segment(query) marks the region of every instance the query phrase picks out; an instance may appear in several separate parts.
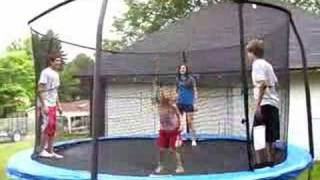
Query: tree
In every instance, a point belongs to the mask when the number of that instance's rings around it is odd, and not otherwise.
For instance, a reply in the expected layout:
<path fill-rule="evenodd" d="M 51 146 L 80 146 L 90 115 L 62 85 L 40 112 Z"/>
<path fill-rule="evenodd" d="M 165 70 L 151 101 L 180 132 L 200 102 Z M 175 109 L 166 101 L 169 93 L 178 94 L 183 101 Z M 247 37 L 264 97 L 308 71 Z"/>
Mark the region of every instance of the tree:
<path fill-rule="evenodd" d="M 31 58 L 32 54 L 31 39 L 29 38 L 22 40 L 21 39 L 13 41 L 10 45 L 8 45 L 6 49 L 8 51 L 6 52 L 17 51 L 25 51 Z"/>
<path fill-rule="evenodd" d="M 318 0 L 279 0 L 282 2 L 286 2 L 284 3 L 290 4 L 296 7 L 299 7 L 314 14 L 320 15 L 320 1 Z M 278 2 L 274 1 L 276 2 L 274 3 L 280 3 Z"/>
<path fill-rule="evenodd" d="M 63 59 L 65 59 L 66 55 L 62 49 L 62 47 L 61 43 L 58 39 L 58 35 L 53 32 L 52 30 L 48 30 L 46 34 L 44 36 L 39 34 L 35 33 L 32 34 L 32 49 L 35 67 L 35 72 L 36 80 L 37 82 L 40 75 L 41 70 L 47 67 L 49 65 L 48 64 L 47 60 L 49 55 L 55 54 Z"/>
<path fill-rule="evenodd" d="M 130 45 L 137 40 L 141 38 L 145 34 L 151 33 L 159 30 L 165 27 L 169 24 L 175 22 L 181 18 L 186 16 L 204 6 L 221 2 L 229 0 L 151 0 L 147 1 L 135 0 L 124 0 L 128 7 L 128 11 L 124 14 L 125 15 L 121 18 L 116 19 L 113 25 L 118 33 L 122 35 L 122 39 L 119 44 L 121 48 L 122 47 Z M 320 1 L 316 0 L 279 0 L 277 1 L 273 1 L 273 3 L 281 3 L 285 2 L 297 7 L 300 7 L 313 13 L 320 14 Z M 270 2 L 270 0 L 259 0 L 261 1 Z"/>
<path fill-rule="evenodd" d="M 10 49 L 10 51 L 5 54 L 0 60 L 0 116 L 4 116 L 8 113 L 21 109 L 24 109 L 30 106 L 31 102 L 34 97 L 34 74 L 33 65 L 31 57 L 25 49 L 18 50 Z"/>
<path fill-rule="evenodd" d="M 103 49 L 114 51 L 120 51 L 122 49 L 124 42 L 120 40 L 112 40 L 104 39 L 103 42 L 103 46 L 102 44 Z"/>
<path fill-rule="evenodd" d="M 168 24 L 175 22 L 181 18 L 187 16 L 192 12 L 197 10 L 201 7 L 220 2 L 220 0 L 151 0 L 147 1 L 133 0 L 125 0 L 125 2 L 129 8 L 127 12 L 124 15 L 124 17 L 116 19 L 113 25 L 120 34 L 122 35 L 121 46 L 127 46 L 131 44 L 142 37 L 146 33 L 151 33 L 159 30 L 164 27 Z"/>
<path fill-rule="evenodd" d="M 87 94 L 83 92 L 87 92 L 87 91 L 86 87 L 81 87 L 79 78 L 74 77 L 79 74 L 79 72 L 83 70 L 93 66 L 93 61 L 90 57 L 85 54 L 79 54 L 69 63 L 65 65 L 65 67 L 62 73 L 61 74 L 61 86 L 59 94 L 60 94 L 61 101 L 73 101 L 78 99 L 87 98 Z"/>

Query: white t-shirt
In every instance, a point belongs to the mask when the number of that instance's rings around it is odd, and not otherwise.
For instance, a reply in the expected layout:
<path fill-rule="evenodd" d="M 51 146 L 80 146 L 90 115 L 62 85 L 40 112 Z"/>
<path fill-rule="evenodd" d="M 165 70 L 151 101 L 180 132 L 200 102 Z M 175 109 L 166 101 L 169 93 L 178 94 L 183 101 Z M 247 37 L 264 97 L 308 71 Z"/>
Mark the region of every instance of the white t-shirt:
<path fill-rule="evenodd" d="M 58 88 L 60 84 L 60 81 L 58 72 L 55 71 L 49 67 L 48 67 L 41 71 L 40 78 L 38 84 L 44 84 L 45 86 L 46 91 L 44 92 L 43 93 L 45 97 L 44 102 L 47 107 L 50 106 L 56 106 L 57 99 L 58 95 Z"/>
<path fill-rule="evenodd" d="M 275 74 L 272 66 L 270 63 L 263 59 L 258 59 L 253 62 L 252 67 L 252 79 L 254 87 L 254 96 L 255 100 L 258 100 L 259 92 L 259 88 L 263 82 L 261 81 L 265 81 L 267 87 L 262 98 L 261 105 L 271 105 L 277 107 L 279 107 L 279 96 L 276 90 L 276 85 L 278 81 L 278 80 Z"/>

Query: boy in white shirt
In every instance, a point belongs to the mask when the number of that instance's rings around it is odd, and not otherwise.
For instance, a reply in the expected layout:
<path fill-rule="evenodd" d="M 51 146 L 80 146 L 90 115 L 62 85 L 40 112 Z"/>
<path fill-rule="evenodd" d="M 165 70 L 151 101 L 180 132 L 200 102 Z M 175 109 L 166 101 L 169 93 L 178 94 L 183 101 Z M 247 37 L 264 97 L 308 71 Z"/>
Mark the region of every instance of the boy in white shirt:
<path fill-rule="evenodd" d="M 49 67 L 43 69 L 40 75 L 38 86 L 38 90 L 39 100 L 38 105 L 40 109 L 41 117 L 41 137 L 40 152 L 38 156 L 48 158 L 59 158 L 57 159 L 63 158 L 63 156 L 55 153 L 53 150 L 53 145 L 56 128 L 56 113 L 57 109 L 61 114 L 62 110 L 58 96 L 58 89 L 60 82 L 59 75 L 57 71 L 61 68 L 61 60 L 60 56 L 52 55 L 48 57 Z"/>
<path fill-rule="evenodd" d="M 275 162 L 275 143 L 280 137 L 280 133 L 279 110 L 279 97 L 276 88 L 278 81 L 273 69 L 272 65 L 263 58 L 264 54 L 264 44 L 262 40 L 254 39 L 249 42 L 247 46 L 247 51 L 248 59 L 252 65 L 252 80 L 254 88 L 254 95 L 256 110 L 254 122 L 254 126 L 261 125 L 265 125 L 266 129 L 266 144 L 267 164 L 272 166 Z M 260 153 L 256 153 L 256 162 L 258 167 L 262 165 L 261 162 Z"/>

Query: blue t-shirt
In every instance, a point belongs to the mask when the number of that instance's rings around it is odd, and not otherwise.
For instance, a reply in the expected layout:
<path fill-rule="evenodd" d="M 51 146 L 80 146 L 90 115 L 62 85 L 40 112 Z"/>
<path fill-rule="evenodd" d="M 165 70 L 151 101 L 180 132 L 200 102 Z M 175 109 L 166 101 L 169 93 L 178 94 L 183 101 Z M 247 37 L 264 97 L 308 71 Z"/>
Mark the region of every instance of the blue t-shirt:
<path fill-rule="evenodd" d="M 194 94 L 195 96 L 194 90 L 195 84 L 195 80 L 190 74 L 189 77 L 181 76 L 180 80 L 177 76 L 176 81 L 177 93 L 178 95 L 177 100 L 177 104 L 193 105 L 194 103 Z"/>

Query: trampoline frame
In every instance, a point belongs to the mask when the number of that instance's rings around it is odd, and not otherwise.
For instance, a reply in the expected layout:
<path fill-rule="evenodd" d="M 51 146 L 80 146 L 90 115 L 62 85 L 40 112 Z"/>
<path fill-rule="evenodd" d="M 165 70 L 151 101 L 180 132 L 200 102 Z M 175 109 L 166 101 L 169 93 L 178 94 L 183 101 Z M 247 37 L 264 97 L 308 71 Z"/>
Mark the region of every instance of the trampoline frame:
<path fill-rule="evenodd" d="M 297 175 L 312 163 L 312 158 L 308 151 L 293 145 L 288 145 L 288 156 L 286 160 L 281 163 L 276 165 L 272 168 L 268 167 L 263 168 L 252 171 L 250 170 L 238 172 L 234 172 L 190 175 L 174 175 L 170 174 L 166 175 L 157 175 L 151 174 L 148 176 L 134 176 L 110 174 L 101 173 L 97 174 L 98 179 L 115 180 L 136 180 L 141 179 L 152 180 L 157 179 L 180 180 L 191 180 L 195 178 L 199 180 L 207 180 L 211 179 L 224 180 L 237 180 L 260 179 L 265 179 L 282 178 L 286 179 L 289 177 L 293 177 Z M 53 179 L 76 180 L 84 180 L 91 179 L 90 172 L 82 170 L 73 170 L 50 166 L 31 159 L 32 149 L 29 149 L 16 154 L 9 160 L 7 168 L 7 175 L 12 178 L 35 179 Z M 247 141 L 242 137 L 228 137 L 208 135 L 200 135 L 200 140 L 216 140 L 239 141 Z M 154 139 L 156 135 L 141 135 L 139 136 L 118 136 L 107 138 L 100 138 L 101 141 L 116 140 L 122 140 L 142 138 L 143 139 Z M 73 140 L 57 143 L 54 147 L 62 149 L 79 144 L 86 143 L 90 143 L 91 139 L 83 139 L 79 140 Z M 23 164 L 17 163 L 23 161 Z M 299 153 L 299 156 L 295 155 Z"/>
<path fill-rule="evenodd" d="M 290 22 L 291 26 L 300 46 L 302 59 L 304 79 L 306 98 L 306 102 L 308 122 L 309 144 L 310 153 L 313 159 L 314 157 L 314 150 L 312 133 L 312 115 L 311 111 L 310 90 L 308 77 L 307 70 L 307 64 L 305 52 L 303 43 L 294 22 L 290 11 L 282 7 L 273 4 L 248 0 L 232 0 L 239 5 L 239 18 L 240 30 L 239 28 L 241 51 L 241 69 L 244 97 L 245 118 L 244 121 L 246 124 L 246 138 L 247 146 L 250 147 L 252 143 L 252 140 L 249 135 L 249 131 L 250 123 L 249 125 L 248 104 L 248 91 L 247 78 L 245 74 L 246 70 L 245 63 L 244 32 L 243 21 L 243 15 L 242 13 L 244 4 L 255 4 L 261 6 L 273 8 L 284 12 L 288 15 Z M 89 47 L 73 43 L 58 39 L 57 40 L 64 43 L 80 47 L 89 49 L 96 50 L 96 60 L 94 74 L 94 79 L 98 79 L 99 75 L 99 64 L 101 60 L 101 52 L 118 53 L 130 53 L 134 54 L 138 52 L 121 52 L 106 50 L 101 49 L 102 30 L 102 26 L 104 19 L 105 14 L 108 0 L 103 0 L 98 25 L 97 35 L 96 37 L 97 41 L 96 48 Z M 93 123 L 93 137 L 92 144 L 94 148 L 94 152 L 92 156 L 93 162 L 91 171 L 92 173 L 91 179 L 97 179 L 97 158 L 98 144 L 97 142 L 99 133 L 97 131 L 99 130 L 98 126 Z M 63 6 L 75 1 L 76 0 L 67 0 L 50 8 L 31 19 L 28 23 L 30 26 L 31 31 L 36 32 L 31 26 L 31 24 L 47 14 Z M 97 82 L 95 82 L 94 85 L 93 107 L 95 107 L 96 101 L 100 99 L 101 93 L 98 88 Z M 35 144 L 34 151 L 38 145 L 40 141 L 39 137 L 39 125 L 40 124 L 36 123 L 36 128 Z M 252 156 L 253 152 L 250 151 L 250 148 L 246 148 L 248 149 L 249 166 L 253 171 L 252 162 Z M 92 122 L 98 122 L 99 116 L 94 112 Z M 93 108 L 93 111 L 99 111 L 97 109 Z"/>

